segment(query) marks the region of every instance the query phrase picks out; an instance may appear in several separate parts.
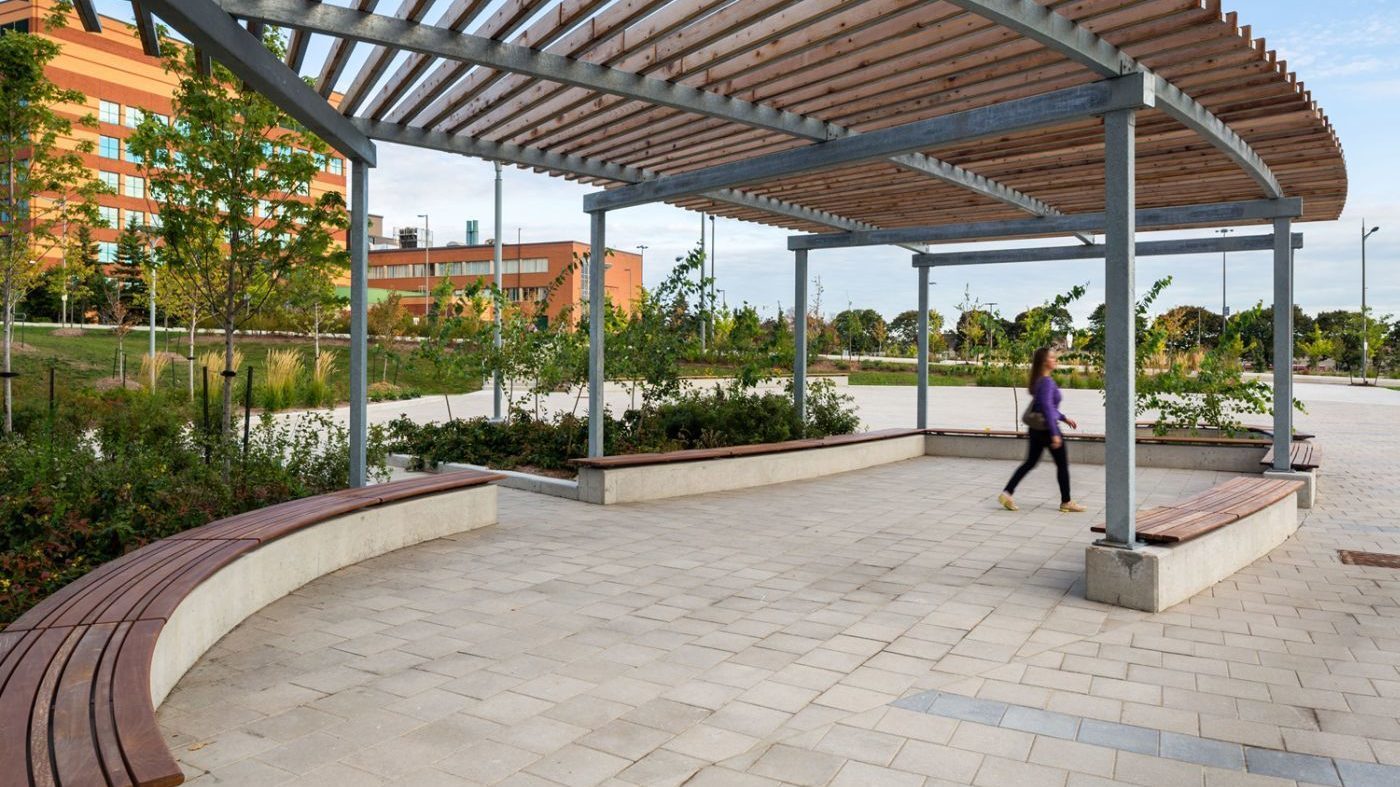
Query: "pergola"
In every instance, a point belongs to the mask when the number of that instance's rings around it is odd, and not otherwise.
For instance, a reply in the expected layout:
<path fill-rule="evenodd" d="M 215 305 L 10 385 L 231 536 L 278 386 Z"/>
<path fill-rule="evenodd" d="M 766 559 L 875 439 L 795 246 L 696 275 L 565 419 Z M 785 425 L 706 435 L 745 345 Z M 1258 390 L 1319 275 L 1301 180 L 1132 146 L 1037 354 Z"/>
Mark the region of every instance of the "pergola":
<path fill-rule="evenodd" d="M 918 425 L 926 420 L 928 268 L 945 265 L 1098 258 L 1106 260 L 1107 543 L 1134 549 L 1134 256 L 1256 249 L 1274 252 L 1275 468 L 1289 469 L 1292 336 L 1294 222 L 1336 219 L 1347 195 L 1344 156 L 1327 118 L 1286 66 L 1215 0 L 441 0 L 399 0 L 391 14 L 376 0 L 131 0 L 147 52 L 158 49 L 153 14 L 272 99 L 352 161 L 351 483 L 364 484 L 367 188 L 377 140 L 452 152 L 525 167 L 603 187 L 584 199 L 591 222 L 589 304 L 603 301 L 606 214 L 656 201 L 793 230 L 798 347 L 805 347 L 807 263 L 812 250 L 893 243 L 913 249 L 921 320 Z M 604 310 L 590 310 L 589 455 L 603 452 Z M 1264 224 L 1270 232 L 1248 237 L 1138 243 L 1135 231 Z M 936 254 L 929 244 L 1060 236 L 1078 239 L 1078 245 Z M 292 31 L 286 63 L 275 60 L 253 34 L 270 25 Z M 330 46 L 311 86 L 301 79 L 310 40 L 327 38 Z M 805 395 L 805 352 L 798 351 L 794 387 L 800 408 Z M 89 0 L 76 3 L 88 30 L 101 24 Z M 347 73 L 357 47 L 364 56 L 356 71 Z"/>

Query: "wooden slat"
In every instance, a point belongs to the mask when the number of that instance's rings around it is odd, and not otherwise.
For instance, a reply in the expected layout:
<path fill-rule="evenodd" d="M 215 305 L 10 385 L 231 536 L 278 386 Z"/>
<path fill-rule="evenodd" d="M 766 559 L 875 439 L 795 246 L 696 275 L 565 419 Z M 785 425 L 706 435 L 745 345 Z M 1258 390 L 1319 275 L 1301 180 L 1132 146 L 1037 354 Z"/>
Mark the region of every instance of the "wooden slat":
<path fill-rule="evenodd" d="M 172 787 L 184 781 L 181 770 L 166 746 L 151 703 L 150 688 L 150 673 L 152 657 L 164 621 L 149 620 L 132 623 L 117 655 L 112 678 L 112 711 L 119 744 L 128 769 L 136 783 L 145 787 Z"/>
<path fill-rule="evenodd" d="M 1172 504 L 1138 512 L 1137 533 L 1140 539 L 1149 543 L 1177 543 L 1195 538 L 1238 521 L 1276 503 L 1297 491 L 1303 484 L 1297 481 L 1243 476 L 1232 479 L 1203 492 Z M 1105 524 L 1099 523 L 1091 527 L 1092 532 L 1105 532 Z"/>
<path fill-rule="evenodd" d="M 51 732 L 51 746 L 58 784 L 69 785 L 99 785 L 107 783 L 95 734 L 93 687 L 102 656 L 118 624 L 102 624 L 81 629 L 79 639 L 66 664 L 62 664 L 53 701 Z"/>

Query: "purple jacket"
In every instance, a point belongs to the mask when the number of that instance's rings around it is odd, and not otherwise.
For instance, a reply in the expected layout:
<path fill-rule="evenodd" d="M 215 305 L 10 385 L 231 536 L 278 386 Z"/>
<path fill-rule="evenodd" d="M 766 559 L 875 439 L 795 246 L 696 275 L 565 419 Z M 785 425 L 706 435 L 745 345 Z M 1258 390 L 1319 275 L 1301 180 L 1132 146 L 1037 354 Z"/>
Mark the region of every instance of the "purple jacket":
<path fill-rule="evenodd" d="M 1058 386 L 1050 376 L 1044 376 L 1037 381 L 1034 390 L 1033 397 L 1036 408 L 1044 416 L 1050 431 L 1052 435 L 1061 435 L 1059 423 L 1065 421 L 1065 417 L 1059 410 L 1059 406 L 1062 400 L 1062 394 Z"/>

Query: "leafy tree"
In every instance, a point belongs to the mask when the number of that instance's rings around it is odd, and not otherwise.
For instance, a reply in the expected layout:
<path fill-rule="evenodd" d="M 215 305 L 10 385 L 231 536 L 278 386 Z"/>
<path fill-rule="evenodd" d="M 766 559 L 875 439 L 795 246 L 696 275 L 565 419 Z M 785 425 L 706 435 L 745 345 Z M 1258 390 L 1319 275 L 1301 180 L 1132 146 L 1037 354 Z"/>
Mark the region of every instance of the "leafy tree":
<path fill-rule="evenodd" d="M 834 316 L 831 322 L 842 346 L 852 355 L 870 354 L 878 352 L 888 331 L 884 318 L 874 309 L 857 309 L 849 308 Z"/>
<path fill-rule="evenodd" d="M 1190 305 L 1181 305 L 1160 314 L 1153 323 L 1166 333 L 1166 346 L 1169 351 L 1179 353 L 1189 352 L 1198 348 L 1210 348 L 1215 346 L 1219 339 L 1220 331 L 1220 316 L 1203 307 Z"/>
<path fill-rule="evenodd" d="M 1337 343 L 1335 339 L 1324 334 L 1315 324 L 1311 333 L 1303 340 L 1298 343 L 1298 349 L 1308 360 L 1309 368 L 1316 368 L 1324 359 L 1334 357 L 1337 351 Z"/>
<path fill-rule="evenodd" d="M 397 338 L 408 331 L 412 322 L 412 317 L 402 302 L 402 294 L 395 292 L 387 296 L 384 300 L 369 307 L 366 316 L 366 332 L 371 341 L 378 347 L 383 356 L 381 382 L 387 382 L 388 361 Z"/>
<path fill-rule="evenodd" d="M 890 336 L 903 350 L 914 352 L 917 345 L 917 326 L 918 314 L 917 310 L 907 310 L 899 314 L 890 322 L 889 329 Z M 942 333 L 944 321 L 942 315 L 934 309 L 929 310 L 929 340 L 930 352 L 939 352 L 945 344 Z"/>
<path fill-rule="evenodd" d="M 83 155 L 92 152 L 92 140 L 81 140 L 67 151 L 59 147 L 59 141 L 75 137 L 75 127 L 94 128 L 97 120 L 89 114 L 71 121 L 72 106 L 86 103 L 82 92 L 62 89 L 50 80 L 45 69 L 60 53 L 60 45 L 51 39 L 13 30 L 0 31 L 0 309 L 3 313 L 4 432 L 13 430 L 11 363 L 15 306 L 41 281 L 41 262 L 61 241 L 62 233 L 55 230 L 70 223 L 87 224 L 97 221 L 94 199 L 104 190 L 83 163 Z M 66 3 L 60 2 L 42 24 L 51 29 L 65 25 Z"/>
<path fill-rule="evenodd" d="M 342 195 L 329 191 L 317 197 L 310 196 L 310 184 L 319 169 L 317 156 L 327 151 L 324 143 L 300 127 L 290 116 L 217 63 L 210 74 L 201 73 L 192 48 L 169 41 L 164 68 L 179 81 L 173 97 L 175 121 L 166 125 L 150 115 L 130 138 L 130 148 L 142 163 L 152 199 L 159 205 L 168 274 L 183 278 L 202 311 L 223 330 L 225 363 L 222 414 L 223 432 L 231 428 L 233 393 L 232 385 L 235 330 L 276 298 L 280 284 L 295 270 L 300 275 L 326 274 L 342 263 L 344 252 L 334 244 L 334 233 L 347 225 Z M 276 56 L 284 53 L 280 34 L 269 28 L 262 42 Z"/>

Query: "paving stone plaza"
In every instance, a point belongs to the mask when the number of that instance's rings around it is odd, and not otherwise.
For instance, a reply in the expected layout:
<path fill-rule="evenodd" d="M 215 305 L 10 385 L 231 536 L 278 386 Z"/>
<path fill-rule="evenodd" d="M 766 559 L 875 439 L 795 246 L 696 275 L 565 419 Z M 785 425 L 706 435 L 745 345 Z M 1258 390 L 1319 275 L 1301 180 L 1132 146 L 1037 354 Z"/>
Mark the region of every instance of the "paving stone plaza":
<path fill-rule="evenodd" d="M 246 620 L 191 669 L 159 710 L 162 728 L 193 784 L 402 785 L 1107 785 L 1400 785 L 1400 584 L 1393 569 L 1342 565 L 1337 549 L 1400 552 L 1396 475 L 1400 468 L 1400 392 L 1299 384 L 1308 412 L 1297 419 L 1326 449 L 1318 503 L 1288 543 L 1225 582 L 1164 613 L 1149 615 L 1083 600 L 1083 551 L 1104 502 L 1102 466 L 1075 466 L 1075 493 L 1089 513 L 1060 515 L 1048 462 L 1029 477 L 1018 496 L 1022 512 L 1002 512 L 993 501 L 1013 463 L 929 457 L 813 481 L 606 508 L 502 488 L 499 525 L 388 554 L 319 579 Z M 933 389 L 931 424 L 1005 428 L 1011 392 L 993 389 Z M 1138 471 L 1139 503 L 1146 506 L 1213 486 L 1224 474 L 1145 469 Z M 913 404 L 911 388 L 852 388 L 868 427 L 906 425 Z M 1065 409 L 1093 432 L 1104 419 L 1098 391 L 1067 391 Z M 426 402 L 375 406 L 373 418 L 442 405 Z M 464 396 L 455 408 L 489 408 L 489 396 Z"/>

